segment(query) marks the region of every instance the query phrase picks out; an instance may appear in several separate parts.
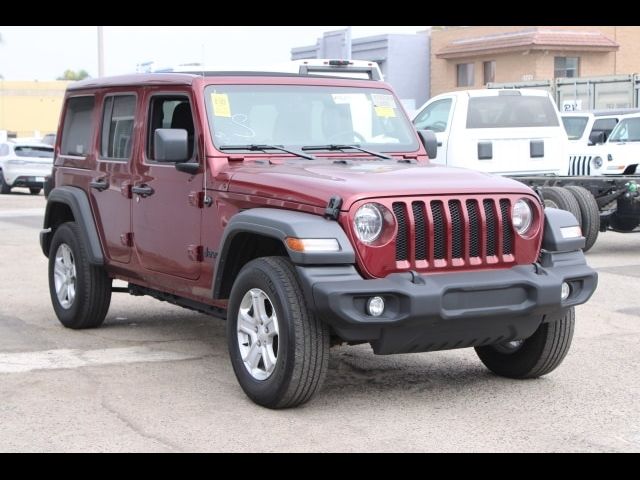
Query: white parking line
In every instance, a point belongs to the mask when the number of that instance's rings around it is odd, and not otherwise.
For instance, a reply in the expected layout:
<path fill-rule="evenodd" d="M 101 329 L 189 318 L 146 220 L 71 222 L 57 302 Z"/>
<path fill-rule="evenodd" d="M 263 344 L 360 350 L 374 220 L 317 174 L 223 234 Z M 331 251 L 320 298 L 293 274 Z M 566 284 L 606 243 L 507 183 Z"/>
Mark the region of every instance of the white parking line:
<path fill-rule="evenodd" d="M 90 350 L 68 349 L 62 349 L 43 351 L 8 353 L 0 353 L 0 373 L 18 373 L 36 370 L 63 369 L 70 369 L 91 366 L 125 363 L 173 361 L 201 358 L 201 353 L 182 353 L 173 351 L 152 349 L 146 346 L 135 346 L 137 347 L 115 348 Z"/>
<path fill-rule="evenodd" d="M 9 218 L 31 216 L 44 216 L 44 208 L 33 208 L 31 209 L 24 209 L 14 210 L 0 211 L 0 218 Z"/>

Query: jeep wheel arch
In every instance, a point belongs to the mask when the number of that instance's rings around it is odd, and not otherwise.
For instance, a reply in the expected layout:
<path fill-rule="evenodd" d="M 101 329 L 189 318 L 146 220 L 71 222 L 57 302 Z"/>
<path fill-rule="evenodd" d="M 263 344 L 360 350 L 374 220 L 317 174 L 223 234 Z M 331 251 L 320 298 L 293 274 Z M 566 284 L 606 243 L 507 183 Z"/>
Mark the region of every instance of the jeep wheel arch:
<path fill-rule="evenodd" d="M 225 229 L 216 263 L 213 298 L 227 298 L 234 278 L 245 263 L 261 256 L 277 255 L 288 256 L 294 264 L 302 265 L 308 264 L 338 265 L 355 263 L 355 253 L 345 233 L 339 223 L 313 214 L 284 210 L 265 208 L 255 208 L 238 213 L 231 218 Z M 294 251 L 287 247 L 285 241 L 287 237 L 302 238 L 335 238 L 339 245 L 339 252 L 302 252 Z M 260 247 L 255 249 L 255 254 L 238 255 L 237 249 L 246 247 L 246 242 L 252 240 L 260 241 Z"/>
<path fill-rule="evenodd" d="M 88 245 L 88 255 L 90 263 L 94 265 L 104 265 L 104 258 L 102 248 L 88 198 L 85 192 L 80 188 L 68 186 L 61 186 L 53 189 L 49 194 L 45 212 L 43 230 L 40 235 L 41 246 L 44 254 L 48 257 L 51 242 L 55 228 L 64 222 L 73 220 L 79 225 L 86 245 Z"/>

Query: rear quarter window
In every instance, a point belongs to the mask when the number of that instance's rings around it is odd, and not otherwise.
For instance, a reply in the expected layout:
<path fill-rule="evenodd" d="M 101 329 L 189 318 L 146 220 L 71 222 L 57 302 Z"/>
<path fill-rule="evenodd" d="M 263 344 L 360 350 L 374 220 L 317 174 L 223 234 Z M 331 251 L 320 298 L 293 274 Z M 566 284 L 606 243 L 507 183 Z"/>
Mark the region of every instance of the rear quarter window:
<path fill-rule="evenodd" d="M 93 110 L 96 99 L 92 96 L 83 96 L 81 97 L 72 97 L 67 101 L 65 118 L 62 135 L 61 150 L 61 155 L 80 156 L 85 156 L 89 154 L 91 141 L 93 137 L 94 126 L 93 121 Z"/>
<path fill-rule="evenodd" d="M 500 95 L 487 97 L 476 97 L 469 100 L 466 128 L 504 128 L 527 127 L 550 127 L 559 125 L 555 107 L 548 97 L 517 95 Z"/>

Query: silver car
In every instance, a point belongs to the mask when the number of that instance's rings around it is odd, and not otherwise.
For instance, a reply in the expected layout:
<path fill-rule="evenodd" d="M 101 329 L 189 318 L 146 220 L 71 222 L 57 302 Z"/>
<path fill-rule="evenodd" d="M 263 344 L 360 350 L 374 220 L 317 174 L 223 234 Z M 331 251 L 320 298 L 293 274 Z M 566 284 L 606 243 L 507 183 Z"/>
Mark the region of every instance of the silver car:
<path fill-rule="evenodd" d="M 51 174 L 54 150 L 52 146 L 43 143 L 21 142 L 19 140 L 0 143 L 0 193 L 7 194 L 15 187 L 27 187 L 33 195 L 39 194 L 44 185 L 45 177 Z"/>

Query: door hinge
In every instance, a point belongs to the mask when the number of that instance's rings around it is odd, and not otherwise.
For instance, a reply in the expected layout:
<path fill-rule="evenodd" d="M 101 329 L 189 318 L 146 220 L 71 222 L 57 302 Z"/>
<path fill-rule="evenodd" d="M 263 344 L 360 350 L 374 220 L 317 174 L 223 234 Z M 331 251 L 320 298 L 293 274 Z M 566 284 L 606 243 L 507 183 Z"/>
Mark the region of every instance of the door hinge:
<path fill-rule="evenodd" d="M 187 249 L 188 255 L 191 260 L 197 262 L 202 262 L 203 260 L 203 246 L 201 245 L 189 245 Z"/>
<path fill-rule="evenodd" d="M 120 239 L 123 246 L 132 247 L 133 245 L 133 234 L 132 232 L 128 232 L 120 235 Z"/>
<path fill-rule="evenodd" d="M 213 202 L 211 197 L 205 194 L 205 192 L 195 192 L 191 191 L 188 196 L 189 200 L 189 205 L 193 206 L 197 208 L 202 208 L 211 206 L 212 202 Z"/>

